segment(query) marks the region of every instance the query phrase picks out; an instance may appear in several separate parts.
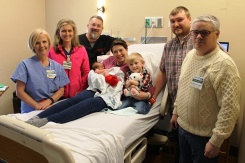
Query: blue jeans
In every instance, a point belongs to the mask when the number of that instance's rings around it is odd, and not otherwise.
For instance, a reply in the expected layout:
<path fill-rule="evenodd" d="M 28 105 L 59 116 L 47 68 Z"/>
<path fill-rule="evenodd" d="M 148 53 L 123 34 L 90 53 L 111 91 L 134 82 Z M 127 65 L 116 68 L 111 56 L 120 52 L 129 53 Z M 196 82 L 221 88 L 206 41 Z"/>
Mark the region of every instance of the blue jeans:
<path fill-rule="evenodd" d="M 47 118 L 49 122 L 50 121 L 58 123 L 65 123 L 85 116 L 92 113 L 101 111 L 103 109 L 108 107 L 107 105 L 102 98 L 98 97 L 94 97 L 95 92 L 88 90 L 84 90 L 72 98 L 67 99 L 58 103 L 54 105 L 53 106 L 37 115 L 38 117 L 43 118 Z"/>
<path fill-rule="evenodd" d="M 139 100 L 135 99 L 132 97 L 124 97 L 122 100 L 122 105 L 117 109 L 122 109 L 128 107 L 132 107 L 138 111 L 137 113 L 142 114 L 146 114 L 150 111 L 151 107 L 151 106 L 148 101 L 144 100 Z"/>
<path fill-rule="evenodd" d="M 218 163 L 218 156 L 213 158 L 209 158 L 204 156 L 204 152 L 206 144 L 209 141 L 210 137 L 205 137 L 194 135 L 186 131 L 179 126 L 178 129 L 179 142 L 180 154 L 179 162 L 182 163 Z"/>

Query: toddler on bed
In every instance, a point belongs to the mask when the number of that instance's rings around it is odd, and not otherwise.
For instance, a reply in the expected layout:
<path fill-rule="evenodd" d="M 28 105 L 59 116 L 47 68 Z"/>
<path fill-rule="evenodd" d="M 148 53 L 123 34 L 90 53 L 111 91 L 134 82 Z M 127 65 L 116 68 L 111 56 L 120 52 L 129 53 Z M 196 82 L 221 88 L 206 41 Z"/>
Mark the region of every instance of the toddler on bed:
<path fill-rule="evenodd" d="M 148 72 L 144 66 L 145 62 L 141 54 L 137 53 L 131 53 L 126 60 L 127 65 L 128 64 L 130 71 L 126 72 L 125 76 L 126 78 L 124 93 L 125 96 L 122 99 L 122 105 L 117 109 L 122 109 L 126 107 L 132 107 L 138 111 L 137 113 L 142 114 L 146 114 L 150 111 L 151 105 L 155 102 L 149 103 L 150 97 L 151 97 L 149 93 L 149 99 L 147 100 L 139 100 L 135 99 L 133 96 L 138 94 L 140 91 L 147 92 L 148 92 L 149 88 L 152 83 L 151 76 Z M 138 76 L 140 75 L 140 80 L 135 80 L 130 77 L 131 76 L 135 74 Z"/>

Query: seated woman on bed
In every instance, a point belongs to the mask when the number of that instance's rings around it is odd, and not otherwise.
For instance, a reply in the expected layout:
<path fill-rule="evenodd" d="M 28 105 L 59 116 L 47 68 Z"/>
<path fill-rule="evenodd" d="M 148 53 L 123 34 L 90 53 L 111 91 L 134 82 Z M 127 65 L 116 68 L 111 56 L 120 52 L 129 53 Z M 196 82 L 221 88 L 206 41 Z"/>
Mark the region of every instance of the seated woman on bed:
<path fill-rule="evenodd" d="M 13 74 L 11 78 L 16 84 L 16 91 L 17 95 L 21 100 L 21 113 L 26 113 L 35 110 L 44 110 L 51 106 L 55 102 L 59 100 L 64 93 L 64 86 L 70 82 L 62 66 L 58 63 L 48 58 L 47 54 L 50 48 L 51 42 L 49 35 L 45 30 L 40 29 L 36 29 L 30 34 L 28 42 L 28 47 L 35 55 L 31 57 L 20 62 Z"/>
<path fill-rule="evenodd" d="M 118 97 L 118 92 L 115 97 L 114 92 L 110 92 L 102 96 L 95 96 L 96 92 L 91 90 L 84 90 L 78 94 L 74 97 L 60 102 L 54 105 L 48 109 L 42 112 L 28 120 L 27 123 L 31 124 L 35 126 L 40 127 L 44 125 L 50 121 L 58 123 L 65 123 L 83 117 L 87 115 L 95 112 L 99 112 L 105 108 L 115 109 L 119 106 L 117 101 L 116 105 L 113 98 Z M 111 52 L 114 54 L 102 62 L 107 70 L 108 69 L 114 67 L 119 67 L 121 71 L 125 73 L 130 70 L 127 65 L 126 61 L 128 54 L 128 48 L 126 42 L 120 39 L 116 39 L 118 40 L 114 40 L 111 46 Z M 149 94 L 145 92 L 141 92 L 137 95 L 133 96 L 135 98 L 139 100 L 148 99 Z M 153 86 L 149 93 L 153 94 Z M 120 93 L 120 98 L 122 93 L 122 87 Z M 119 102 L 120 104 L 120 99 Z"/>

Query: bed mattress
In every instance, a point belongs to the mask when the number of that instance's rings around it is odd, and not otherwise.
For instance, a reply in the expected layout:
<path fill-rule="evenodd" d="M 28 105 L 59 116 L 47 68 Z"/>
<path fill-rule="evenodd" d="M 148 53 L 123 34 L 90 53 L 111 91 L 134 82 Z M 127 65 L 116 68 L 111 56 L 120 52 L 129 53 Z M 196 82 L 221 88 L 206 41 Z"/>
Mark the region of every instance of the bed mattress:
<path fill-rule="evenodd" d="M 59 124 L 52 122 L 47 123 L 45 126 L 41 127 L 41 129 L 48 131 L 52 134 L 54 141 L 65 146 L 69 148 L 76 162 L 119 162 L 117 163 L 123 162 L 124 151 L 136 140 L 149 131 L 157 122 L 159 118 L 159 108 L 162 95 L 159 95 L 157 99 L 150 112 L 146 115 L 137 114 L 127 115 L 117 115 L 112 113 L 104 112 L 100 112 L 91 114 L 79 119 L 63 124 Z M 34 111 L 29 113 L 23 114 L 9 114 L 8 116 L 22 121 L 26 121 L 33 116 L 39 113 L 41 111 Z"/>

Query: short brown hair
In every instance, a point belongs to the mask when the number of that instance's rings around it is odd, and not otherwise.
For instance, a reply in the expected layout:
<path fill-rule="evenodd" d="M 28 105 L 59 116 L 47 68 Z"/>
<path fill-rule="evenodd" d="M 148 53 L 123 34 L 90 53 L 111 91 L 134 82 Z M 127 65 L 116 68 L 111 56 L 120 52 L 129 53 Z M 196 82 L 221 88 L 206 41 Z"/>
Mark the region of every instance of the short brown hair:
<path fill-rule="evenodd" d="M 124 40 L 120 39 L 118 39 L 114 40 L 111 44 L 111 48 L 110 48 L 112 53 L 113 53 L 112 48 L 117 45 L 121 45 L 122 46 L 126 49 L 128 49 L 128 45 L 127 44 Z"/>
<path fill-rule="evenodd" d="M 191 17 L 189 10 L 185 7 L 183 6 L 179 6 L 175 8 L 171 11 L 171 12 L 169 16 L 174 16 L 178 14 L 179 12 L 184 11 L 188 19 L 189 18 Z"/>

